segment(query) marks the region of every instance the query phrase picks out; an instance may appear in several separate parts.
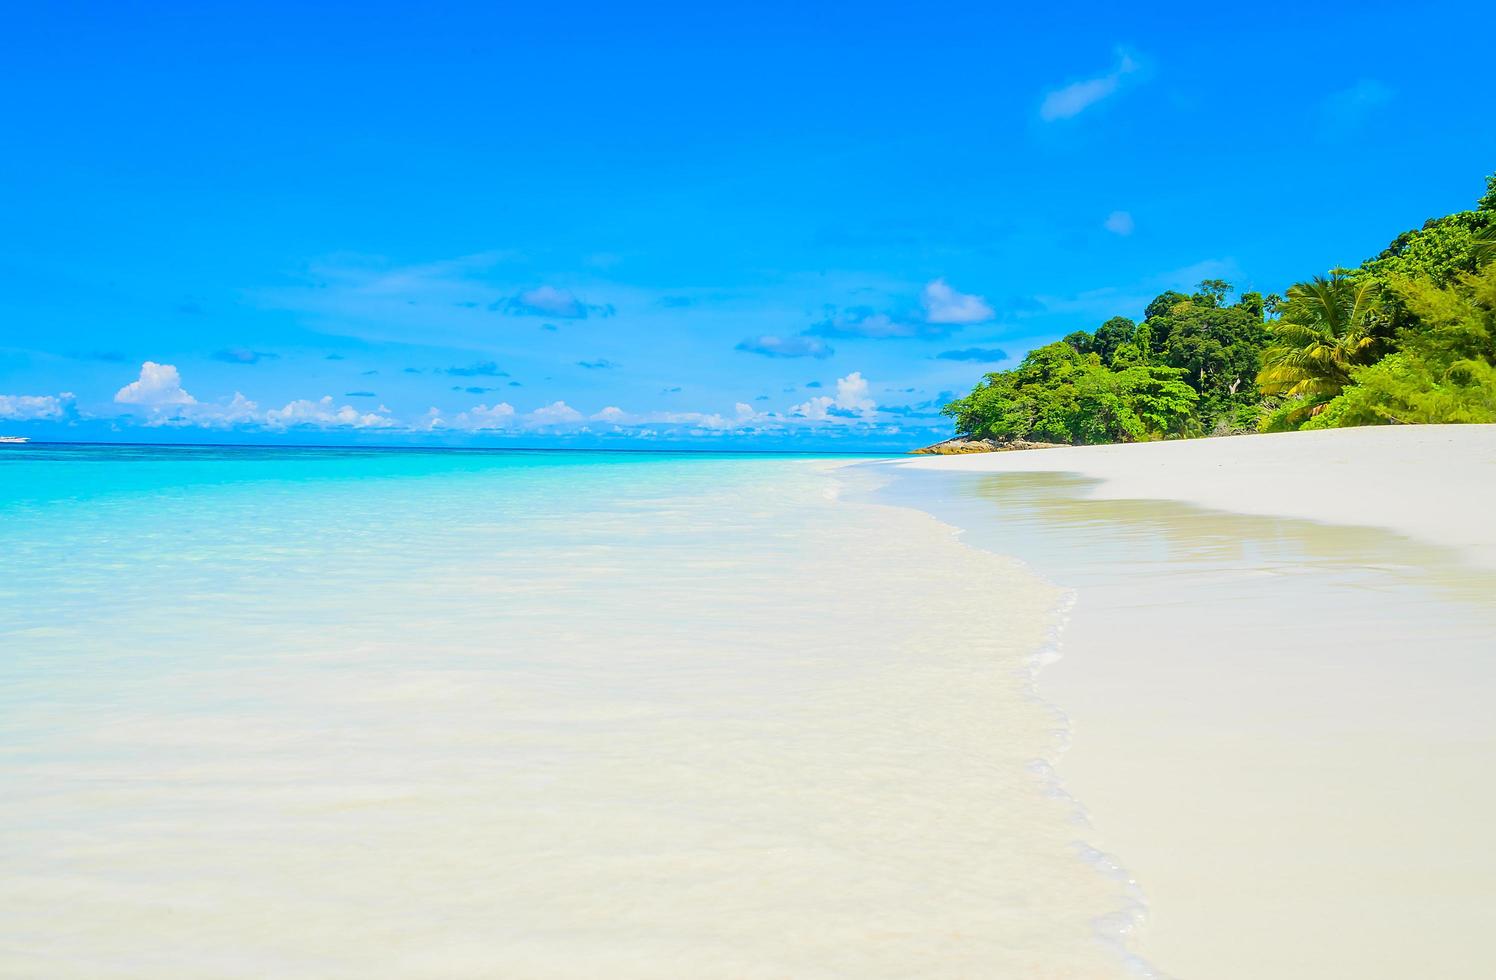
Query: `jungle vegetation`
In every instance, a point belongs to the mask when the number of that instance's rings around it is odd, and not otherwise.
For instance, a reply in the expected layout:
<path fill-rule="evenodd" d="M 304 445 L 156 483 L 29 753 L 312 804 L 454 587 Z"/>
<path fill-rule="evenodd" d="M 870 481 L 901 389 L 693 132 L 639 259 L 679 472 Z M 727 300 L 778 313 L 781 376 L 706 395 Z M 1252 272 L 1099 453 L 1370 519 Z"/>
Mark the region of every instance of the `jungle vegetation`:
<path fill-rule="evenodd" d="M 1031 351 L 1016 368 L 987 374 L 968 395 L 943 407 L 963 437 L 1084 444 L 1230 433 L 1381 424 L 1496 421 L 1496 174 L 1475 208 L 1431 220 L 1398 236 L 1380 253 L 1353 269 L 1338 269 L 1293 285 L 1280 296 L 1248 292 L 1234 298 L 1230 283 L 1207 279 L 1192 293 L 1164 292 L 1147 305 L 1140 322 L 1121 316 Z"/>

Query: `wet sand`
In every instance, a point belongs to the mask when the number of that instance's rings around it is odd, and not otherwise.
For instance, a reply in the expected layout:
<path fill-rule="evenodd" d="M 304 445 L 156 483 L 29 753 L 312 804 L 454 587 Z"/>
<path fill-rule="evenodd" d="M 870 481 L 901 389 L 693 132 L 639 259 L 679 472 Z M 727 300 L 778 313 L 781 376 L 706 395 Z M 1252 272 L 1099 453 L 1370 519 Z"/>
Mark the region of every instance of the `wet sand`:
<path fill-rule="evenodd" d="M 1485 977 L 1496 967 L 1484 926 L 1496 917 L 1496 795 L 1485 775 L 1496 760 L 1496 574 L 1480 566 L 1493 522 L 1472 489 L 1489 478 L 1496 428 L 1338 432 L 1334 433 L 923 460 L 907 465 L 903 495 L 967 530 L 967 541 L 1020 557 L 1077 596 L 1058 660 L 1040 675 L 1039 692 L 1068 715 L 1072 744 L 1057 766 L 1061 782 L 1085 812 L 1097 844 L 1117 857 L 1140 885 L 1149 912 L 1131 947 L 1163 974 L 1178 977 Z M 1176 499 L 1228 501 L 1268 478 L 1297 482 L 1303 493 L 1259 498 L 1260 507 L 1323 513 L 1331 506 L 1423 537 L 1281 517 L 1243 515 L 1171 501 L 1124 498 L 1168 488 Z M 1367 491 L 1359 483 L 1373 467 L 1389 468 L 1389 455 L 1425 473 L 1426 487 L 1400 469 Z M 1380 445 L 1380 462 L 1359 458 Z M 1103 482 L 1078 472 L 1115 474 Z"/>

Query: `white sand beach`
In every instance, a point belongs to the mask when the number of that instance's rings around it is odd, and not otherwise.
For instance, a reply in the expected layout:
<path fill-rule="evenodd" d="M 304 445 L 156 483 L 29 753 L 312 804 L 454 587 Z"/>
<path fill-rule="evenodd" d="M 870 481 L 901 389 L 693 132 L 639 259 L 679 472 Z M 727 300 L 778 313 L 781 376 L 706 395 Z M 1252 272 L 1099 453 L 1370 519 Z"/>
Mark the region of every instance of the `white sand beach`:
<path fill-rule="evenodd" d="M 1433 425 L 1373 427 L 1021 452 L 924 457 L 902 464 L 912 468 L 970 473 L 1064 472 L 1104 481 L 1090 492 L 1096 498 L 1170 500 L 1236 513 L 1298 518 L 1324 523 L 1385 528 L 1431 543 L 1458 548 L 1470 559 L 1496 568 L 1496 522 L 1490 502 L 1496 483 L 1496 425 Z"/>
<path fill-rule="evenodd" d="M 1096 844 L 1114 855 L 1139 883 L 1150 911 L 1132 947 L 1162 974 L 1185 978 L 1491 976 L 1496 964 L 1487 929 L 1496 918 L 1496 793 L 1486 776 L 1496 761 L 1496 574 L 1496 518 L 1490 508 L 1496 480 L 1496 426 L 1384 428 L 918 459 L 898 464 L 901 470 L 945 476 L 941 516 L 968 529 L 967 540 L 1028 558 L 1037 570 L 1077 593 L 1057 662 L 1040 674 L 1039 692 L 1069 716 L 1073 743 L 1058 765 L 1060 782 L 1087 812 Z"/>
<path fill-rule="evenodd" d="M 9 580 L 0 593 L 0 977 L 927 977 L 1476 978 L 1493 974 L 1486 932 L 1496 891 L 1493 693 L 1496 574 L 1460 557 L 1458 530 L 1489 541 L 1473 459 L 1490 464 L 1491 430 L 1389 430 L 914 461 L 518 454 L 86 450 L 9 469 Z M 1417 513 L 1440 511 L 1427 543 L 1384 530 L 1104 496 L 1157 484 L 1208 504 L 1279 480 L 1303 487 L 1280 506 L 1319 504 L 1326 518 L 1389 502 L 1384 524 L 1418 530 Z M 1418 459 L 1432 479 L 1397 476 L 1407 500 L 1362 485 L 1396 459 Z"/>

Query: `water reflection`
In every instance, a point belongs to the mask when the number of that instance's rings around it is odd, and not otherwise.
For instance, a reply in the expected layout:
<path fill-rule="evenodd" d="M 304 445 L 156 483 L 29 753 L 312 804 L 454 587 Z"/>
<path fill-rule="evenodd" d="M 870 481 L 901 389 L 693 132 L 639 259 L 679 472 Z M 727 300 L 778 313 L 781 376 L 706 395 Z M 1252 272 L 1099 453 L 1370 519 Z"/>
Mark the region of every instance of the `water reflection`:
<path fill-rule="evenodd" d="M 1383 529 L 1325 524 L 1296 519 L 1228 513 L 1170 501 L 1105 499 L 1089 496 L 1101 481 L 1063 473 L 963 474 L 901 469 L 884 492 L 892 499 L 934 508 L 937 515 L 963 529 L 971 544 L 1020 556 L 1066 585 L 1080 587 L 1116 577 L 1118 570 L 1164 578 L 1194 578 L 1229 571 L 1285 576 L 1330 572 L 1353 588 L 1392 592 L 1413 585 L 1437 589 L 1443 595 L 1479 606 L 1496 605 L 1496 573 L 1470 564 L 1455 549 L 1419 542 Z"/>

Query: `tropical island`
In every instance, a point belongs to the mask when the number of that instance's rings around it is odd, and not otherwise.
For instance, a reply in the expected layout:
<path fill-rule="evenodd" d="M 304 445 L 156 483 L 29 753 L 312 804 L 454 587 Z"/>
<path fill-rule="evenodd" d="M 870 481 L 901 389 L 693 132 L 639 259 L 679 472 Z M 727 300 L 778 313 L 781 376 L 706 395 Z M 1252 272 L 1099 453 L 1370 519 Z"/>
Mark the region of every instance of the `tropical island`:
<path fill-rule="evenodd" d="M 1040 444 L 1084 445 L 1244 433 L 1391 424 L 1496 423 L 1496 180 L 1491 174 L 1476 208 L 1440 217 L 1399 235 L 1381 253 L 1352 269 L 1341 268 L 1293 285 L 1281 295 L 1246 292 L 1234 298 L 1231 283 L 1205 279 L 1192 294 L 1166 291 L 1146 306 L 1141 321 L 1115 315 L 1091 332 L 1081 330 L 1032 351 L 1013 369 L 987 373 L 968 395 L 947 404 L 941 411 L 955 420 L 958 436 L 948 452 L 1027 447 Z"/>

